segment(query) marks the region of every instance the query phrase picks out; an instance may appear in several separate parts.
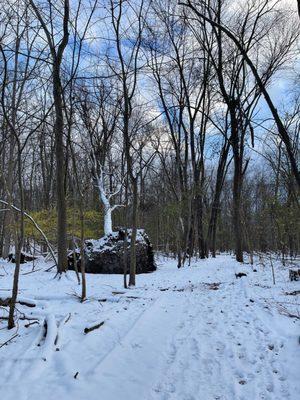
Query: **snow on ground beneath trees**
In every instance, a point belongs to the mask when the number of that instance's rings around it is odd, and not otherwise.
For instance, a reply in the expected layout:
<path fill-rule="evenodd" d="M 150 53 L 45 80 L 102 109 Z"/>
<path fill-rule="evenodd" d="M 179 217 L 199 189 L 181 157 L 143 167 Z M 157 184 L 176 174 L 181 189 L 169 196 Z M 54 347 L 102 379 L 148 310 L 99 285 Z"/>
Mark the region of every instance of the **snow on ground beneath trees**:
<path fill-rule="evenodd" d="M 39 322 L 26 327 L 31 321 L 18 319 L 16 329 L 8 331 L 6 327 L 7 321 L 0 321 L 0 345 L 16 334 L 15 338 L 0 348 L 0 400 L 72 400 L 172 400 L 297 399 L 300 391 L 299 371 L 300 367 L 299 319 L 287 315 L 299 315 L 299 296 L 286 294 L 300 290 L 300 282 L 288 282 L 288 269 L 275 263 L 276 284 L 273 286 L 271 266 L 253 265 L 257 272 L 249 265 L 240 265 L 229 255 L 222 255 L 214 259 L 193 261 L 190 266 L 177 270 L 175 260 L 158 258 L 158 271 L 149 274 L 137 275 L 137 288 L 123 291 L 121 275 L 87 275 L 88 300 L 81 304 L 76 296 L 81 291 L 73 271 L 60 280 L 54 279 L 54 272 L 44 272 L 50 265 L 40 262 L 36 267 L 36 272 L 27 274 L 32 268 L 31 262 L 21 266 L 19 299 L 35 303 L 35 308 L 18 304 L 17 309 L 27 317 L 38 318 Z M 3 299 L 11 294 L 13 265 L 0 260 L 0 295 Z M 83 330 L 103 321 L 102 326 L 86 334 Z M 247 277 L 235 278 L 236 272 L 247 272 Z M 48 332 L 44 338 L 43 322 L 46 318 Z M 1 315 L 8 316 L 2 306 Z"/>

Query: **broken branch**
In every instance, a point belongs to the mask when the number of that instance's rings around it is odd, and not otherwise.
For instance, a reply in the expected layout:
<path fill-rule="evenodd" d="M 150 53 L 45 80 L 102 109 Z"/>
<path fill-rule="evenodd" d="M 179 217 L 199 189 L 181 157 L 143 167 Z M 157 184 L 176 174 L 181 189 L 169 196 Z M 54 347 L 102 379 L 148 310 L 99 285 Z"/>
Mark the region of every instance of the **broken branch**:
<path fill-rule="evenodd" d="M 86 334 L 101 327 L 102 326 L 103 326 L 105 321 L 104 321 L 100 322 L 100 323 L 90 327 L 86 327 L 84 330 L 85 335 Z"/>

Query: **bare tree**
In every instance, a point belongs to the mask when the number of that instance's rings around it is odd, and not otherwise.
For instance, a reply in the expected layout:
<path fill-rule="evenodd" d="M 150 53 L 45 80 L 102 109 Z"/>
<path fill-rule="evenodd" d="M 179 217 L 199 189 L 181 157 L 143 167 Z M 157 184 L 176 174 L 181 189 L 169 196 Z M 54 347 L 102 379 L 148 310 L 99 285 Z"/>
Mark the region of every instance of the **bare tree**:
<path fill-rule="evenodd" d="M 300 187 L 300 173 L 293 153 L 292 146 L 289 134 L 283 122 L 275 105 L 270 96 L 264 79 L 260 74 L 258 68 L 252 60 L 249 54 L 249 49 L 248 44 L 245 45 L 234 32 L 225 26 L 220 19 L 218 20 L 213 19 L 211 14 L 212 10 L 211 7 L 202 1 L 197 2 L 200 6 L 195 5 L 190 1 L 185 2 L 179 2 L 179 4 L 189 7 L 201 21 L 206 21 L 213 27 L 224 33 L 235 45 L 238 50 L 249 67 L 255 79 L 257 86 L 263 95 L 273 117 L 277 127 L 279 135 L 285 145 L 293 173 L 299 187 Z M 299 32 L 296 30 L 291 30 L 290 36 L 283 39 L 288 41 L 284 46 L 280 48 L 280 62 L 287 55 L 299 36 Z M 256 20 L 265 15 L 268 11 L 268 6 L 272 9 L 273 5 L 269 6 L 269 0 L 261 0 L 255 6 L 256 16 Z M 218 0 L 219 10 L 223 0 Z M 204 6 L 204 11 L 200 8 Z M 250 8 L 248 12 L 252 11 Z"/>
<path fill-rule="evenodd" d="M 138 202 L 138 174 L 135 172 L 133 154 L 134 147 L 131 129 L 131 125 L 134 95 L 136 94 L 138 77 L 140 62 L 139 57 L 141 53 L 142 35 L 145 21 L 143 17 L 146 8 L 143 0 L 140 3 L 136 8 L 135 5 L 130 6 L 125 0 L 120 0 L 116 2 L 110 0 L 111 10 L 111 20 L 116 43 L 116 48 L 119 64 L 119 71 L 117 75 L 122 88 L 122 97 L 123 101 L 121 106 L 122 124 L 122 129 L 124 144 L 124 149 L 127 166 L 127 171 L 131 185 L 132 191 L 132 214 L 131 227 L 130 266 L 129 286 L 135 286 L 136 262 L 136 246 L 137 224 Z M 123 41 L 130 32 L 134 32 L 134 37 L 132 41 L 132 45 L 128 48 L 124 48 Z M 131 22 L 127 25 L 123 23 L 125 8 L 127 8 L 126 13 L 130 14 Z M 136 25 L 136 31 L 132 31 Z"/>
<path fill-rule="evenodd" d="M 69 27 L 70 9 L 69 0 L 63 0 L 62 31 L 58 41 L 54 29 L 54 21 L 52 17 L 52 2 L 49 3 L 50 20 L 47 19 L 45 14 L 33 0 L 29 0 L 31 6 L 44 31 L 49 48 L 52 60 L 52 74 L 53 96 L 55 115 L 55 121 L 53 131 L 55 138 L 56 164 L 56 183 L 57 205 L 57 232 L 58 254 L 58 273 L 66 272 L 67 266 L 67 234 L 66 211 L 65 178 L 65 161 L 64 138 L 64 125 L 63 102 L 63 88 L 61 67 L 63 56 L 69 40 Z M 48 28 L 49 24 L 51 28 Z"/>

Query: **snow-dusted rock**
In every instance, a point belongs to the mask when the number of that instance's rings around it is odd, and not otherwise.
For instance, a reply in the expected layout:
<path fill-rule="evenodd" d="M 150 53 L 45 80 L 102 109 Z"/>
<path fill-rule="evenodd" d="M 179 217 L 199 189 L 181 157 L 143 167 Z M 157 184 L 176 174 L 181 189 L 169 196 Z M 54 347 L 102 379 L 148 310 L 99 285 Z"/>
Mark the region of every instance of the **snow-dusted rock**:
<path fill-rule="evenodd" d="M 124 240 L 125 234 L 123 230 L 119 230 L 118 232 L 114 232 L 97 240 L 92 240 L 86 241 L 85 257 L 85 264 L 86 272 L 90 273 L 123 274 Z M 140 229 L 137 231 L 136 246 L 136 274 L 155 271 L 156 267 L 154 261 L 153 249 L 149 239 L 144 230 Z M 130 260 L 131 230 L 128 230 L 127 249 L 127 266 L 129 272 Z"/>
<path fill-rule="evenodd" d="M 290 281 L 299 281 L 300 279 L 300 269 L 298 268 L 293 268 L 289 270 L 289 277 Z"/>

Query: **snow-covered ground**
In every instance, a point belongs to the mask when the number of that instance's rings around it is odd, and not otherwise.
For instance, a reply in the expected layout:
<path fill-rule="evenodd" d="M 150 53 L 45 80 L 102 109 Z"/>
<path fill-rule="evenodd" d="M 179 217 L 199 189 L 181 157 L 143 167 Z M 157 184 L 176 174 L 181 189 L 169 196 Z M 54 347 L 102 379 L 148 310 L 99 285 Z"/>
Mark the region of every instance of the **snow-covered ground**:
<path fill-rule="evenodd" d="M 0 348 L 0 400 L 171 400 L 298 399 L 300 391 L 300 364 L 299 319 L 288 315 L 300 316 L 299 296 L 286 294 L 300 290 L 300 282 L 289 282 L 287 269 L 275 263 L 276 284 L 273 286 L 271 266 L 253 265 L 257 272 L 249 265 L 239 265 L 228 255 L 223 255 L 214 260 L 194 261 L 191 266 L 177 270 L 175 260 L 158 260 L 159 266 L 157 272 L 137 276 L 137 288 L 123 291 L 121 275 L 87 275 L 88 300 L 81 304 L 75 294 L 81 291 L 73 272 L 61 280 L 53 279 L 55 272 L 44 272 L 45 264 L 36 265 L 37 272 L 27 274 L 31 269 L 31 263 L 22 266 L 20 285 L 20 299 L 33 301 L 37 306 L 32 308 L 18 304 L 17 309 L 28 317 L 38 317 L 40 322 L 27 326 L 31 321 L 19 319 L 16 329 L 8 331 L 6 327 L 7 321 L 0 321 L 0 346 L 16 334 L 15 338 Z M 0 298 L 9 297 L 12 281 L 12 264 L 0 260 Z M 83 330 L 103 321 L 102 327 L 85 334 Z M 235 278 L 235 272 L 247 272 L 247 277 Z M 45 338 L 43 320 L 47 319 L 47 333 Z M 3 307 L 0 315 L 8 316 Z"/>

